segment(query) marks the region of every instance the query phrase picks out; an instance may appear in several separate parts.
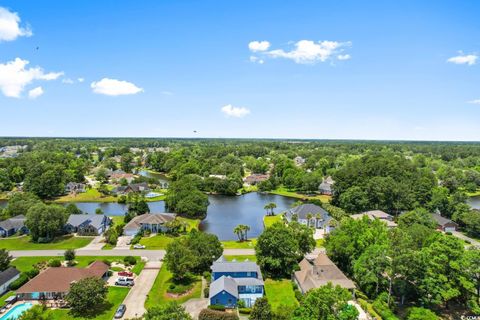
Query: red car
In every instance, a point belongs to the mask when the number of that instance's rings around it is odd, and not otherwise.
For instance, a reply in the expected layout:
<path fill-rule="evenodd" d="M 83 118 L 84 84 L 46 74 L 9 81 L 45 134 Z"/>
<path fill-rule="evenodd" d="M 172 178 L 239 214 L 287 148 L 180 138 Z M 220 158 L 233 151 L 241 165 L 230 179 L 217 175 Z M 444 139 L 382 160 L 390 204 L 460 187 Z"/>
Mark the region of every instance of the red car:
<path fill-rule="evenodd" d="M 128 271 L 120 271 L 119 273 L 118 271 L 118 276 L 128 277 L 132 277 L 133 275 L 133 273 Z"/>

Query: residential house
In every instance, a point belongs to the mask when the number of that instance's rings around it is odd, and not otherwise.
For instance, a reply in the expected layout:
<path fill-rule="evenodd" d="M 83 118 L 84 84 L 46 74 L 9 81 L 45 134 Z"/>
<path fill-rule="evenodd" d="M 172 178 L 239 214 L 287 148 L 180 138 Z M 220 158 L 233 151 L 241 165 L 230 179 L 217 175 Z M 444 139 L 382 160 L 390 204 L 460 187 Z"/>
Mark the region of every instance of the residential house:
<path fill-rule="evenodd" d="M 119 181 L 123 179 L 124 179 L 128 182 L 126 183 L 130 183 L 134 180 L 135 176 L 133 174 L 124 172 L 123 170 L 118 169 L 109 173 L 109 178 L 111 182 Z"/>
<path fill-rule="evenodd" d="M 4 220 L 0 222 L 0 236 L 3 237 L 7 237 L 17 233 L 25 234 L 29 232 L 28 228 L 25 225 L 26 217 L 23 215 L 18 215 L 11 218 Z"/>
<path fill-rule="evenodd" d="M 222 305 L 228 308 L 235 308 L 239 300 L 243 301 L 246 307 L 252 307 L 257 299 L 264 296 L 264 283 L 260 268 L 256 263 L 246 260 L 242 262 L 232 261 L 228 261 L 222 256 L 211 265 L 212 275 L 212 280 L 209 291 L 209 301 L 211 305 Z"/>
<path fill-rule="evenodd" d="M 386 223 L 386 224 L 388 228 L 392 228 L 397 227 L 397 225 L 393 220 L 393 216 L 380 210 L 371 210 L 373 211 L 369 211 L 358 214 L 351 215 L 351 218 L 358 220 L 363 218 L 363 216 L 367 216 L 370 220 L 378 219 Z"/>
<path fill-rule="evenodd" d="M 9 285 L 20 277 L 20 271 L 19 271 L 14 267 L 10 267 L 5 270 L 1 272 L 0 273 L 0 295 L 2 295 L 9 290 Z"/>
<path fill-rule="evenodd" d="M 114 194 L 119 195 L 125 195 L 132 192 L 138 192 L 136 193 L 143 192 L 149 192 L 150 190 L 147 183 L 146 182 L 142 182 L 142 183 L 129 184 L 126 186 L 119 186 L 115 188 L 110 191 Z"/>
<path fill-rule="evenodd" d="M 334 181 L 331 176 L 326 177 L 328 178 L 323 179 L 321 184 L 319 186 L 319 191 L 321 194 L 328 195 L 332 195 L 333 193 L 333 188 Z"/>
<path fill-rule="evenodd" d="M 302 166 L 304 165 L 306 161 L 303 157 L 297 156 L 294 159 L 295 165 L 298 166 Z"/>
<path fill-rule="evenodd" d="M 244 178 L 244 182 L 249 185 L 255 185 L 261 182 L 269 179 L 269 175 L 267 174 L 252 174 Z"/>
<path fill-rule="evenodd" d="M 82 183 L 70 182 L 65 186 L 65 192 L 68 193 L 82 193 L 86 192 L 86 185 Z"/>
<path fill-rule="evenodd" d="M 176 215 L 171 213 L 149 213 L 141 215 L 135 217 L 125 225 L 124 230 L 124 234 L 128 236 L 134 236 L 141 231 L 148 231 L 154 233 L 167 232 L 168 230 L 167 223 L 173 221 L 176 217 Z"/>
<path fill-rule="evenodd" d="M 458 227 L 458 224 L 453 221 L 449 219 L 444 217 L 437 213 L 431 213 L 432 218 L 436 221 L 437 225 L 437 229 L 442 230 L 440 231 L 449 232 L 456 231 Z"/>
<path fill-rule="evenodd" d="M 288 222 L 297 221 L 302 224 L 315 227 L 317 229 L 323 229 L 327 234 L 331 231 L 332 227 L 330 223 L 332 219 L 327 211 L 321 207 L 315 204 L 307 203 L 308 204 L 303 204 L 290 209 L 283 213 L 285 217 Z"/>
<path fill-rule="evenodd" d="M 225 175 L 215 174 L 211 174 L 210 173 L 209 178 L 216 178 L 222 180 L 228 179 L 227 178 L 227 176 Z"/>
<path fill-rule="evenodd" d="M 69 216 L 69 217 L 65 226 L 65 231 L 68 233 L 76 233 L 79 235 L 84 236 L 99 235 L 106 231 L 111 224 L 111 218 L 102 214 L 73 214 Z"/>
<path fill-rule="evenodd" d="M 346 277 L 340 269 L 330 260 L 326 254 L 320 253 L 312 262 L 304 258 L 299 265 L 300 269 L 294 273 L 293 278 L 294 282 L 298 285 L 300 291 L 304 294 L 310 290 L 315 289 L 330 283 L 335 286 L 338 285 L 343 288 L 354 291 L 356 285 L 350 279 Z"/>
<path fill-rule="evenodd" d="M 36 300 L 59 299 L 63 299 L 69 292 L 71 284 L 80 280 L 91 277 L 105 279 L 108 275 L 109 266 L 100 261 L 95 261 L 86 268 L 68 267 L 51 267 L 41 272 L 24 285 L 17 290 L 17 298 L 23 300 Z"/>

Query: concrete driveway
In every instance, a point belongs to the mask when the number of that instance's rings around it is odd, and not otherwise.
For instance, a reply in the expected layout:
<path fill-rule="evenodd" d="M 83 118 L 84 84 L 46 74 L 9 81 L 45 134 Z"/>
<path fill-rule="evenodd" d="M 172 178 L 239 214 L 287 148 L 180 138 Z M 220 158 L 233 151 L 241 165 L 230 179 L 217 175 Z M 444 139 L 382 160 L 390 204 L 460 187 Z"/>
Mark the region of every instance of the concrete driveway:
<path fill-rule="evenodd" d="M 209 302 L 207 298 L 194 298 L 196 299 L 191 299 L 185 302 L 183 305 L 185 308 L 186 312 L 187 312 L 191 315 L 193 319 L 198 319 L 199 313 L 204 309 L 208 307 L 208 302 Z"/>
<path fill-rule="evenodd" d="M 88 245 L 82 248 L 77 249 L 77 251 L 80 250 L 101 250 L 102 248 L 105 244 L 103 241 L 104 241 L 104 237 L 102 236 L 96 236 Z"/>
<path fill-rule="evenodd" d="M 135 278 L 135 284 L 130 290 L 128 294 L 123 302 L 126 306 L 126 311 L 124 315 L 123 319 L 135 318 L 140 317 L 146 312 L 144 306 L 148 293 L 149 293 L 158 274 L 162 263 L 159 261 L 148 261 L 139 276 Z"/>
<path fill-rule="evenodd" d="M 452 235 L 460 239 L 469 241 L 471 245 L 478 247 L 480 247 L 480 242 L 467 236 L 464 234 L 458 231 L 452 231 Z M 468 246 L 467 244 L 466 246 Z"/>
<path fill-rule="evenodd" d="M 126 250 L 130 249 L 130 245 L 128 243 L 132 240 L 132 236 L 120 236 L 119 238 L 118 236 L 117 244 L 115 248 L 112 249 L 114 250 Z"/>

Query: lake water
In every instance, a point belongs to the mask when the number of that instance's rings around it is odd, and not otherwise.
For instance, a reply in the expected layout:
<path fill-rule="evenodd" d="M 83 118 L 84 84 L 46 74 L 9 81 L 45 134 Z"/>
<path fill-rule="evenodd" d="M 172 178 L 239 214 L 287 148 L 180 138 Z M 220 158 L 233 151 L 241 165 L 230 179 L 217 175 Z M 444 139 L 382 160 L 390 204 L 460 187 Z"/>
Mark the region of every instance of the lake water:
<path fill-rule="evenodd" d="M 480 209 L 480 196 L 476 196 L 474 197 L 470 197 L 467 201 L 467 202 L 471 207 L 476 209 Z"/>
<path fill-rule="evenodd" d="M 164 187 L 168 186 L 169 181 L 168 180 L 164 174 L 160 173 L 152 172 L 145 170 L 141 170 L 137 172 L 139 175 L 151 178 L 155 178 L 156 179 L 161 183 L 162 187 Z"/>
<path fill-rule="evenodd" d="M 233 229 L 239 224 L 244 224 L 250 226 L 249 237 L 256 237 L 260 235 L 263 229 L 263 217 L 266 212 L 263 207 L 268 203 L 273 201 L 277 206 L 274 213 L 278 213 L 290 207 L 296 200 L 291 198 L 275 195 L 257 193 L 253 192 L 240 196 L 231 196 L 209 195 L 210 204 L 207 213 L 207 217 L 200 223 L 200 230 L 215 234 L 222 240 L 230 240 L 237 239 L 237 236 L 233 233 Z M 76 204 L 78 208 L 84 212 L 93 214 L 98 207 L 107 215 L 124 215 L 127 210 L 127 205 L 115 203 L 80 202 Z M 158 201 L 154 202 L 147 202 L 152 213 L 161 213 L 165 212 L 165 205 L 164 201 Z M 7 202 L 0 202 L 0 206 L 5 206 Z"/>

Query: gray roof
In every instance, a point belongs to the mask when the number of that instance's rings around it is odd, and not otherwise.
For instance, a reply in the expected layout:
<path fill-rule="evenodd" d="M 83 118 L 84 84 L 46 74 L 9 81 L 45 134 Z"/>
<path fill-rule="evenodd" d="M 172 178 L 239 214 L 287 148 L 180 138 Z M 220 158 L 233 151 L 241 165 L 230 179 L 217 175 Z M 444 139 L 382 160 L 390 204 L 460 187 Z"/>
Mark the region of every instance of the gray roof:
<path fill-rule="evenodd" d="M 23 227 L 26 219 L 24 215 L 17 215 L 17 216 L 10 218 L 0 222 L 0 228 L 5 229 L 3 230 L 17 229 L 17 230 Z"/>
<path fill-rule="evenodd" d="M 83 224 L 89 224 L 98 229 L 101 227 L 103 222 L 105 218 L 105 215 L 101 214 L 73 214 L 69 216 L 67 223 L 75 227 L 78 227 Z"/>
<path fill-rule="evenodd" d="M 172 221 L 175 219 L 176 215 L 172 213 L 149 213 L 141 215 L 140 215 L 133 218 L 132 220 L 128 222 L 124 228 L 124 230 L 139 230 L 141 225 L 144 224 L 164 224 L 168 222 Z"/>
<path fill-rule="evenodd" d="M 209 298 L 213 297 L 224 290 L 229 293 L 235 297 L 238 297 L 238 285 L 234 278 L 222 276 L 210 284 L 209 294 Z"/>
<path fill-rule="evenodd" d="M 448 223 L 451 223 L 457 225 L 456 223 L 451 220 L 440 215 L 435 213 L 431 213 L 431 217 L 436 221 L 438 225 L 442 226 Z"/>
<path fill-rule="evenodd" d="M 251 278 L 234 278 L 234 280 L 237 284 L 239 286 L 251 286 L 249 285 L 263 286 L 264 284 L 265 283 L 261 280 L 257 278 L 253 278 L 249 277 Z"/>
<path fill-rule="evenodd" d="M 16 276 L 20 274 L 20 272 L 14 267 L 9 267 L 9 268 L 1 272 L 0 273 L 0 286 L 2 286 Z"/>
<path fill-rule="evenodd" d="M 321 207 L 317 205 L 309 203 L 306 203 L 290 209 L 285 212 L 285 214 L 286 218 L 290 221 L 291 220 L 293 215 L 296 214 L 299 220 L 300 219 L 307 219 L 307 216 L 309 213 L 313 215 L 313 219 L 318 214 L 320 214 L 325 222 L 326 222 L 331 219 L 327 211 L 326 211 Z"/>
<path fill-rule="evenodd" d="M 247 261 L 240 262 L 236 261 L 226 261 L 222 255 L 218 260 L 213 263 L 211 267 L 212 272 L 257 272 L 258 278 L 262 280 L 262 276 L 260 268 L 255 262 Z"/>

